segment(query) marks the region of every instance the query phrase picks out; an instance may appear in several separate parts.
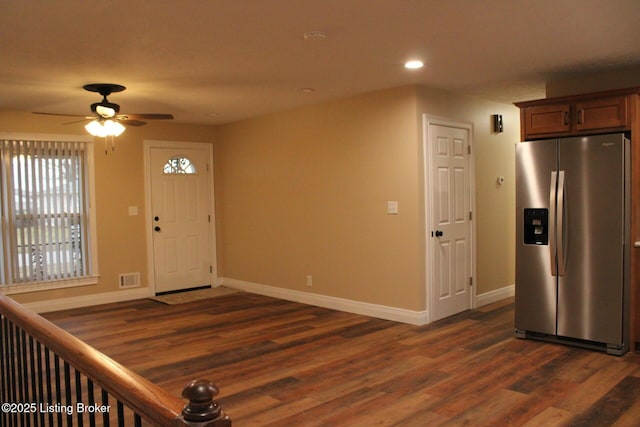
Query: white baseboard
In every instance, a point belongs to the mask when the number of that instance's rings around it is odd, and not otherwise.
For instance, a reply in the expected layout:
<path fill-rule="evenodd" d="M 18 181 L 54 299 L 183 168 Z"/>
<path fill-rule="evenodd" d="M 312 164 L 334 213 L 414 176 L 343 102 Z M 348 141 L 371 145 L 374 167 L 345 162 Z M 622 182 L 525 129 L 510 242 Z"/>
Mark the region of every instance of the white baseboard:
<path fill-rule="evenodd" d="M 481 307 L 501 300 L 515 295 L 515 285 L 512 285 L 494 290 L 476 296 L 476 307 Z"/>
<path fill-rule="evenodd" d="M 216 284 L 250 292 L 296 302 L 394 321 L 415 325 L 424 325 L 430 322 L 428 311 L 416 311 L 340 298 L 287 289 L 254 283 L 230 278 L 218 278 Z M 62 298 L 22 304 L 27 308 L 37 313 L 43 313 L 139 299 L 147 298 L 152 296 L 151 288 L 147 287 L 139 288 L 82 296 Z M 515 295 L 515 286 L 511 285 L 478 295 L 476 299 L 476 307 L 481 307 Z"/>
<path fill-rule="evenodd" d="M 22 304 L 27 308 L 37 313 L 42 313 L 92 306 L 103 304 L 133 300 L 138 299 L 147 298 L 152 295 L 150 287 L 140 287 L 142 288 L 127 289 L 111 292 L 88 295 L 54 299 L 46 301 L 42 301 Z"/>
<path fill-rule="evenodd" d="M 416 311 L 387 306 L 322 295 L 276 287 L 265 285 L 229 278 L 219 278 L 219 280 L 224 286 L 253 293 L 306 304 L 342 311 L 415 325 L 423 325 L 429 323 L 428 311 Z"/>

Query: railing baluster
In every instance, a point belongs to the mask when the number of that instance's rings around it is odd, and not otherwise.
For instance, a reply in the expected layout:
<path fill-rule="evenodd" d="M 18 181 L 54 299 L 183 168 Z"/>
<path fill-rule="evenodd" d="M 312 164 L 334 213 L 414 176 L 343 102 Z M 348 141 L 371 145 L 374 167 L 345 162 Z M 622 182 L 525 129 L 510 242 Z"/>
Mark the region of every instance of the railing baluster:
<path fill-rule="evenodd" d="M 29 371 L 30 356 L 27 350 L 27 336 L 26 332 L 22 329 L 20 329 L 20 337 L 22 358 L 23 378 L 23 395 L 21 403 L 28 403 L 32 402 L 30 390 Z M 26 411 L 22 411 L 24 419 L 26 420 L 25 427 L 31 427 L 31 414 Z"/>
<path fill-rule="evenodd" d="M 60 357 L 54 353 L 54 374 L 55 380 L 56 400 L 55 405 L 61 404 L 62 400 L 61 382 L 60 363 Z M 63 415 L 61 410 L 56 412 L 58 424 L 60 426 L 64 425 L 63 424 Z"/>
<path fill-rule="evenodd" d="M 10 377 L 10 398 L 9 402 L 12 403 L 17 401 L 17 394 L 16 371 L 15 348 L 14 332 L 15 326 L 12 322 L 9 329 L 9 355 Z M 12 413 L 10 417 L 11 418 L 10 425 L 17 425 L 17 413 Z"/>
<path fill-rule="evenodd" d="M 102 404 L 106 406 L 110 405 L 108 404 L 109 400 L 108 393 L 103 389 L 101 390 L 102 394 Z M 109 427 L 110 425 L 110 421 L 109 412 L 104 412 L 103 415 L 103 423 L 104 427 Z"/>
<path fill-rule="evenodd" d="M 51 369 L 51 363 L 50 350 L 45 346 L 45 359 L 46 381 L 47 397 L 47 401 L 46 401 L 49 406 L 52 404 L 53 400 L 52 382 Z M 54 416 L 52 412 L 48 412 L 49 425 L 52 426 L 54 425 Z"/>
<path fill-rule="evenodd" d="M 36 378 L 35 359 L 35 346 L 33 337 L 29 335 L 28 337 L 29 351 L 30 372 L 31 372 L 29 377 L 31 381 L 31 394 L 30 398 L 29 403 L 35 403 L 38 401 L 37 394 Z M 30 418 L 32 418 L 34 427 L 39 427 L 36 411 L 29 414 Z"/>
<path fill-rule="evenodd" d="M 92 380 L 88 378 L 87 379 L 87 391 L 88 401 L 89 405 L 94 405 L 95 403 L 94 390 L 94 385 Z M 95 427 L 95 413 L 90 411 L 89 416 L 89 423 L 90 427 Z"/>
<path fill-rule="evenodd" d="M 13 402 L 17 402 L 23 399 L 22 369 L 21 345 L 20 340 L 20 331 L 16 325 L 14 325 L 14 364 L 15 362 L 14 368 L 16 371 L 16 379 L 17 383 L 15 384 L 16 388 L 16 396 Z"/>
<path fill-rule="evenodd" d="M 72 396 L 71 383 L 70 366 L 65 360 L 63 364 L 64 379 L 65 404 L 67 408 L 73 407 Z M 69 411 L 66 411 L 67 425 L 72 427 L 73 423 L 73 410 Z"/>
<path fill-rule="evenodd" d="M 74 369 L 75 375 L 76 398 L 76 403 L 78 403 L 83 402 L 82 387 L 81 375 L 80 372 Z M 83 415 L 84 414 L 79 411 L 77 411 L 77 415 L 78 425 L 79 427 L 83 427 Z"/>
<path fill-rule="evenodd" d="M 117 404 L 117 415 L 118 427 L 125 427 L 124 408 L 123 404 L 118 399 Z"/>
<path fill-rule="evenodd" d="M 25 400 L 24 377 L 24 373 L 23 369 L 24 365 L 24 361 L 22 339 L 22 332 L 17 326 L 15 331 L 16 349 L 17 374 L 18 382 L 18 398 L 15 402 L 24 402 Z M 26 426 L 25 412 L 19 410 L 19 417 L 23 426 Z"/>
<path fill-rule="evenodd" d="M 40 342 L 36 343 L 37 356 L 36 358 L 37 362 L 38 392 L 38 405 L 45 402 L 44 387 L 43 378 L 42 355 L 42 346 Z M 45 413 L 38 408 L 39 421 L 41 426 L 45 427 Z"/>
<path fill-rule="evenodd" d="M 7 354 L 6 350 L 8 346 L 6 340 L 7 335 L 6 330 L 7 320 L 4 316 L 0 315 L 0 376 L 1 374 L 0 383 L 0 397 L 4 403 L 8 401 L 7 395 L 8 387 L 6 380 L 8 371 L 6 367 L 6 363 Z M 4 410 L 0 414 L 1 425 L 7 425 L 8 421 L 7 417 L 8 415 Z"/>
<path fill-rule="evenodd" d="M 10 347 L 7 342 L 7 327 L 8 321 L 4 316 L 0 315 L 0 373 L 2 373 L 2 378 L 0 378 L 0 394 L 3 402 L 9 402 L 9 397 L 7 394 L 9 390 L 9 384 L 7 381 L 7 377 L 9 373 L 9 370 L 7 366 L 7 358 L 9 357 L 6 350 Z M 9 424 L 9 414 L 3 411 L 0 414 L 0 420 L 2 420 L 2 425 L 6 425 Z"/>

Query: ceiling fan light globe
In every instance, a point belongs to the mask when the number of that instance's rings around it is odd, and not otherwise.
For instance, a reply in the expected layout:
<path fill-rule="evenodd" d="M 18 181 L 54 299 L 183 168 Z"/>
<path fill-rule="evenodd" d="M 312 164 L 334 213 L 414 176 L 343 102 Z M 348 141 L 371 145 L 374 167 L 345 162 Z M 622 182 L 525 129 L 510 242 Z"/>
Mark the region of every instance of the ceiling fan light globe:
<path fill-rule="evenodd" d="M 94 120 L 85 125 L 85 130 L 86 128 L 87 132 L 94 136 L 99 137 L 104 137 L 106 136 L 106 132 L 104 126 L 98 120 Z"/>
<path fill-rule="evenodd" d="M 124 132 L 125 128 L 122 124 L 116 121 L 110 119 L 105 121 L 103 126 L 107 135 L 110 136 L 114 136 L 116 137 L 120 135 Z"/>

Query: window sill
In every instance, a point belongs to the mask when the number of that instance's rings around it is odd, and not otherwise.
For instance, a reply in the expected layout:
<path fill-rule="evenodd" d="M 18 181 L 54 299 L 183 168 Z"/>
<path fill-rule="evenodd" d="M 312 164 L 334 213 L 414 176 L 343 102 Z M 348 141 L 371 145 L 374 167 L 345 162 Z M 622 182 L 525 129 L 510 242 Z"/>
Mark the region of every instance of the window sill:
<path fill-rule="evenodd" d="M 99 276 L 89 276 L 84 278 L 42 282 L 7 285 L 0 285 L 0 293 L 7 295 L 14 294 L 18 294 L 65 288 L 85 286 L 94 285 L 98 283 Z"/>

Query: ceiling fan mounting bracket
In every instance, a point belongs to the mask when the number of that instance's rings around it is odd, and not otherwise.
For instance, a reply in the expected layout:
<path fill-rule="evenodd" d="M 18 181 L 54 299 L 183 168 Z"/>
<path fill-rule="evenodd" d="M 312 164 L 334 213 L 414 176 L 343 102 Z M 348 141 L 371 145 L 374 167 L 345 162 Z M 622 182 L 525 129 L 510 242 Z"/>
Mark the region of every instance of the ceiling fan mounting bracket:
<path fill-rule="evenodd" d="M 95 92 L 100 93 L 104 98 L 112 93 L 124 91 L 126 87 L 118 84 L 104 83 L 95 83 L 91 84 L 87 84 L 83 86 L 84 89 L 91 92 Z"/>

